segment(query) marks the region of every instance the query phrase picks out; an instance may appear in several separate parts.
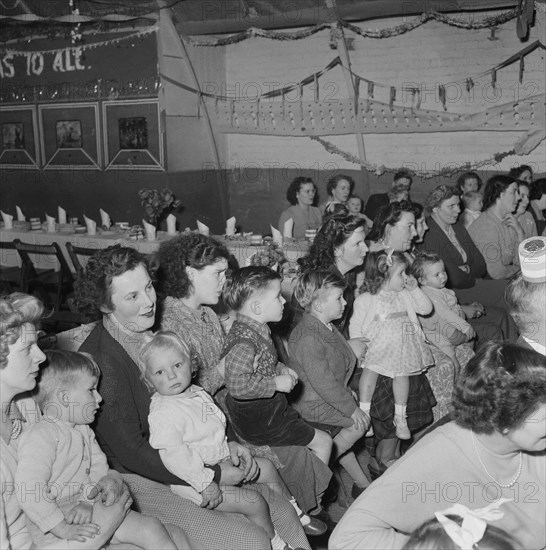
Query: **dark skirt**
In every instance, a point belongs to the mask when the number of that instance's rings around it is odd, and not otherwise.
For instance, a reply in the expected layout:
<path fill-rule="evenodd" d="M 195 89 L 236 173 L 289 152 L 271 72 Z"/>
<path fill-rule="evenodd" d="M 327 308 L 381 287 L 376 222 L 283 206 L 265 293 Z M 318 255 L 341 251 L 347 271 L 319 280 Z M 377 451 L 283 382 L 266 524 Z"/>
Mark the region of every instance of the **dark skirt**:
<path fill-rule="evenodd" d="M 394 397 L 392 389 L 392 378 L 380 375 L 379 374 L 372 399 L 370 414 L 376 443 L 384 439 L 396 438 L 396 430 L 393 424 L 394 416 Z M 433 408 L 437 403 L 426 375 L 423 373 L 419 375 L 409 377 L 409 387 L 408 402 L 406 410 L 408 426 L 412 432 L 424 427 L 433 422 Z M 357 392 L 362 369 L 356 369 L 350 381 L 350 388 Z"/>
<path fill-rule="evenodd" d="M 227 394 L 225 403 L 235 431 L 246 441 L 254 445 L 287 446 L 293 445 L 306 446 L 312 441 L 315 435 L 315 429 L 302 419 L 298 412 L 288 405 L 285 395 L 281 393 L 275 393 L 273 397 L 253 400 L 238 400 Z"/>
<path fill-rule="evenodd" d="M 408 427 L 413 432 L 433 422 L 433 408 L 437 403 L 425 373 L 415 376 L 409 376 L 409 390 L 408 401 L 406 410 Z M 392 378 L 379 375 L 373 396 L 370 413 L 376 440 L 391 439 L 396 437 L 396 430 L 393 423 L 395 403 L 392 388 Z"/>

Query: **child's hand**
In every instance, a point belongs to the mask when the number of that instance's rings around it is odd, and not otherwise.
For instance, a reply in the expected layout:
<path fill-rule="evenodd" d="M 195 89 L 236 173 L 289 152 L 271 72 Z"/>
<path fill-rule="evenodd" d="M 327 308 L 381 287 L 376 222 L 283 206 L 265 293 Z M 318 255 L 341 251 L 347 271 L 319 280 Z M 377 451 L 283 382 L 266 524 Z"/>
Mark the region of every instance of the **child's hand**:
<path fill-rule="evenodd" d="M 286 366 L 285 366 L 281 369 L 280 373 L 284 375 L 284 374 L 292 376 L 295 380 L 297 382 L 299 378 L 298 374 L 292 369 Z"/>
<path fill-rule="evenodd" d="M 416 279 L 413 275 L 406 275 L 405 288 L 409 291 L 416 290 L 414 289 L 418 288 L 418 283 Z"/>
<path fill-rule="evenodd" d="M 371 421 L 370 416 L 363 411 L 357 407 L 351 416 L 351 418 L 356 429 L 365 433 L 368 429 L 370 425 Z"/>
<path fill-rule="evenodd" d="M 346 341 L 359 361 L 363 360 L 366 354 L 368 347 L 369 340 L 364 337 L 359 337 L 355 338 L 352 338 Z"/>
<path fill-rule="evenodd" d="M 475 330 L 470 326 L 468 331 L 466 333 L 468 340 L 466 341 L 469 341 L 477 337 Z"/>
<path fill-rule="evenodd" d="M 483 316 L 485 313 L 485 308 L 481 303 L 477 302 L 472 302 L 471 305 L 476 308 L 477 312 L 478 310 Z"/>
<path fill-rule="evenodd" d="M 53 528 L 50 532 L 60 539 L 71 540 L 82 542 L 86 542 L 86 538 L 94 538 L 100 531 L 100 526 L 93 523 L 89 523 L 81 525 L 72 525 L 63 520 Z"/>
<path fill-rule="evenodd" d="M 201 493 L 202 497 L 202 501 L 200 506 L 205 508 L 212 509 L 216 508 L 223 500 L 223 496 L 221 490 L 216 482 L 212 481 Z"/>
<path fill-rule="evenodd" d="M 93 517 L 93 507 L 91 503 L 85 502 L 80 502 L 65 514 L 65 521 L 70 524 L 78 524 L 82 525 L 91 522 Z"/>
<path fill-rule="evenodd" d="M 287 374 L 283 374 L 275 376 L 275 380 L 276 390 L 280 392 L 286 393 L 290 393 L 296 383 L 296 379 L 294 379 L 291 375 Z"/>

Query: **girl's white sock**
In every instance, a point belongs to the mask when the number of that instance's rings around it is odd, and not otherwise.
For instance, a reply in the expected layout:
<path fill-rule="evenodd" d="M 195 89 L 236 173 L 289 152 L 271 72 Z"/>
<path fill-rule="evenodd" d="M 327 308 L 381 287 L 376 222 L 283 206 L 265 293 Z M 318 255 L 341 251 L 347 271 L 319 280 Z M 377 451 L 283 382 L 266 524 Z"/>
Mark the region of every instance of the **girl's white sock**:
<path fill-rule="evenodd" d="M 275 535 L 273 539 L 271 539 L 271 544 L 272 550 L 285 550 L 287 546 L 287 545 L 284 540 L 280 537 L 278 533 L 275 531 Z"/>
<path fill-rule="evenodd" d="M 399 415 L 404 417 L 405 419 L 406 415 L 406 405 L 396 404 L 395 405 L 395 415 Z"/>
<path fill-rule="evenodd" d="M 304 514 L 304 513 L 298 505 L 294 497 L 292 496 L 289 501 L 289 502 L 293 507 L 294 508 L 302 526 L 308 525 L 311 521 L 310 517 L 306 514 Z"/>
<path fill-rule="evenodd" d="M 371 402 L 359 402 L 359 408 L 364 412 L 365 412 L 369 415 L 371 407 Z"/>

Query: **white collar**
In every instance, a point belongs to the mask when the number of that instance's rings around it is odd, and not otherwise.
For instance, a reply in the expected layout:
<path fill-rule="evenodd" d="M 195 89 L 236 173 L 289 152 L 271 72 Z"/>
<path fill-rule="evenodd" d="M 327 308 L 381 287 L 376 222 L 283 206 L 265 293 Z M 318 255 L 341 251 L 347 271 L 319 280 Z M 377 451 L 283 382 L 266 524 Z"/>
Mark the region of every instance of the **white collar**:
<path fill-rule="evenodd" d="M 522 336 L 523 339 L 536 351 L 544 356 L 546 356 L 546 346 L 527 338 L 528 337 Z"/>

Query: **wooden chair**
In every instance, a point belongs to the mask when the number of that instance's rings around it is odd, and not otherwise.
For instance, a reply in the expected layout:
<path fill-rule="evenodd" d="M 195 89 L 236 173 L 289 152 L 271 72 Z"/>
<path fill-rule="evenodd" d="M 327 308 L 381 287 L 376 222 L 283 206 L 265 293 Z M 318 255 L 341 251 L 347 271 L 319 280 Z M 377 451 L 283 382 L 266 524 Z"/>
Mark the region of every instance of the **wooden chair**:
<path fill-rule="evenodd" d="M 81 262 L 78 256 L 84 256 L 89 257 L 93 255 L 97 252 L 98 248 L 93 248 L 77 246 L 67 241 L 66 248 L 75 270 L 77 276 L 82 275 L 84 271 L 84 267 Z"/>
<path fill-rule="evenodd" d="M 59 311 L 66 297 L 72 289 L 72 285 L 74 278 L 59 245 L 55 242 L 49 245 L 42 245 L 23 243 L 18 238 L 14 242 L 22 262 L 22 269 L 23 273 L 21 287 L 21 291 L 29 293 L 37 292 L 46 305 L 52 307 Z M 59 270 L 55 268 L 45 269 L 36 267 L 30 255 L 37 255 L 48 256 L 52 262 L 59 266 Z M 51 299 L 50 293 L 55 297 Z"/>
<path fill-rule="evenodd" d="M 11 254 L 17 255 L 16 248 L 14 242 L 0 241 L 0 292 L 10 293 L 21 289 L 22 276 L 23 272 L 21 268 L 17 266 L 8 266 L 3 264 L 7 263 L 7 256 Z"/>

